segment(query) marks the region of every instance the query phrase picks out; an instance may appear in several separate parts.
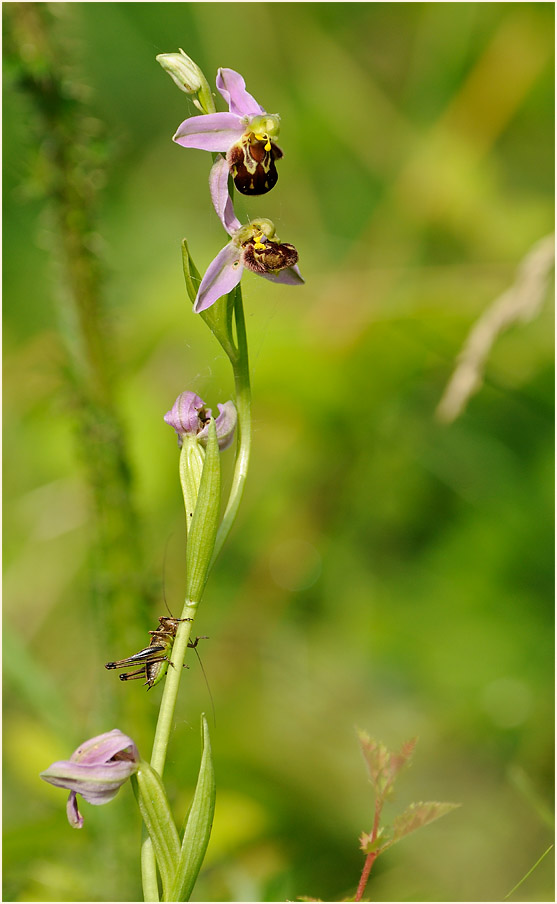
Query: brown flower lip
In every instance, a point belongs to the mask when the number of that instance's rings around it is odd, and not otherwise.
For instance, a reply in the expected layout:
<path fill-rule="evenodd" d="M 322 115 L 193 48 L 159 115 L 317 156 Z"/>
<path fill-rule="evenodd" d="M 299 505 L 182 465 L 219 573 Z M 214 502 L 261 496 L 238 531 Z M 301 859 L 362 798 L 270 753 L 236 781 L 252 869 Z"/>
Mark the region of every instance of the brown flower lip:
<path fill-rule="evenodd" d="M 298 252 L 292 244 L 277 242 L 267 238 L 264 242 L 253 240 L 243 243 L 243 262 L 245 267 L 261 275 L 280 271 L 296 265 L 298 259 Z"/>
<path fill-rule="evenodd" d="M 273 142 L 268 139 L 257 139 L 253 132 L 249 134 L 231 147 L 227 153 L 226 158 L 236 188 L 241 194 L 256 196 L 265 194 L 273 188 L 278 180 L 278 174 L 275 162 L 283 156 L 282 150 Z"/>

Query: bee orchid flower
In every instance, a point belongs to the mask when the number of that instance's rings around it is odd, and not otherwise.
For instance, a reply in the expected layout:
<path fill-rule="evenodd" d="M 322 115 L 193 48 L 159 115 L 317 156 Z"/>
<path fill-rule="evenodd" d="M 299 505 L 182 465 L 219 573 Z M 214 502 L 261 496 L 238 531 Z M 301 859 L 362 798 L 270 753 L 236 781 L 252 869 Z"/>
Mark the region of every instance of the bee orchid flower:
<path fill-rule="evenodd" d="M 92 805 L 101 805 L 107 803 L 115 797 L 122 784 L 138 769 L 140 761 L 138 750 L 133 740 L 116 728 L 86 741 L 78 747 L 67 761 L 57 761 L 40 774 L 41 778 L 54 786 L 69 789 L 70 793 L 67 804 L 67 815 L 70 826 L 80 829 L 83 825 L 83 818 L 77 806 L 77 792 Z"/>
<path fill-rule="evenodd" d="M 277 182 L 278 176 L 275 161 L 284 156 L 274 140 L 278 136 L 280 128 L 280 117 L 276 114 L 268 114 L 247 91 L 243 77 L 232 69 L 222 68 L 217 71 L 216 87 L 229 106 L 229 113 L 210 113 L 189 118 L 180 124 L 173 138 L 176 143 L 184 147 L 201 149 L 226 154 L 227 167 L 239 192 L 248 195 L 260 195 L 269 192 Z"/>
<path fill-rule="evenodd" d="M 298 252 L 292 244 L 281 243 L 275 233 L 275 227 L 271 220 L 264 218 L 254 219 L 244 227 L 236 217 L 227 187 L 228 174 L 226 161 L 221 156 L 212 167 L 210 178 L 211 197 L 218 215 L 231 240 L 217 255 L 207 269 L 200 284 L 193 310 L 198 313 L 208 308 L 224 295 L 230 292 L 240 282 L 244 267 L 274 282 L 300 286 L 304 281 L 297 266 Z"/>

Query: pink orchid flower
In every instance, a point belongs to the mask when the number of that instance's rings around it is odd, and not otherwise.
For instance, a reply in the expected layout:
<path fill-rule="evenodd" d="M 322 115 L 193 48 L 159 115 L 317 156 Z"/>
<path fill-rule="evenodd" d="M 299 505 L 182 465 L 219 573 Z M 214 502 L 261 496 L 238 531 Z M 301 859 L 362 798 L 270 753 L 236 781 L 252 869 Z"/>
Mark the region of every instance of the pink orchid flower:
<path fill-rule="evenodd" d="M 207 269 L 199 287 L 193 310 L 198 313 L 208 308 L 224 295 L 229 293 L 240 281 L 245 267 L 271 281 L 293 285 L 302 285 L 304 281 L 297 266 L 298 252 L 293 245 L 280 242 L 275 233 L 275 227 L 271 220 L 260 217 L 244 227 L 236 217 L 227 187 L 228 167 L 226 160 L 221 156 L 215 163 L 210 173 L 210 190 L 215 209 L 231 240 L 217 255 Z"/>
<path fill-rule="evenodd" d="M 179 445 L 181 448 L 184 436 L 195 436 L 202 446 L 206 446 L 208 438 L 208 424 L 213 412 L 196 393 L 189 391 L 184 391 L 177 398 L 172 408 L 164 416 L 164 421 L 172 427 L 177 432 Z M 215 425 L 219 449 L 222 451 L 230 446 L 232 442 L 237 422 L 237 413 L 235 405 L 231 400 L 222 404 L 218 403 L 219 414 L 215 420 Z"/>
<path fill-rule="evenodd" d="M 201 149 L 226 154 L 227 165 L 238 191 L 247 195 L 261 195 L 271 190 L 276 183 L 278 178 L 275 161 L 284 155 L 274 141 L 280 131 L 280 117 L 276 114 L 268 114 L 246 90 L 245 82 L 240 74 L 231 69 L 221 68 L 218 72 L 216 82 L 219 92 L 229 105 L 229 113 L 212 113 L 189 118 L 180 124 L 173 138 L 176 143 L 184 147 Z"/>
<path fill-rule="evenodd" d="M 115 729 L 89 739 L 79 746 L 67 761 L 57 761 L 39 775 L 42 779 L 53 785 L 70 790 L 67 806 L 68 821 L 73 828 L 83 827 L 83 818 L 77 806 L 77 792 L 92 805 L 102 805 L 113 799 L 124 782 L 138 769 L 140 758 L 135 742 L 119 730 Z"/>

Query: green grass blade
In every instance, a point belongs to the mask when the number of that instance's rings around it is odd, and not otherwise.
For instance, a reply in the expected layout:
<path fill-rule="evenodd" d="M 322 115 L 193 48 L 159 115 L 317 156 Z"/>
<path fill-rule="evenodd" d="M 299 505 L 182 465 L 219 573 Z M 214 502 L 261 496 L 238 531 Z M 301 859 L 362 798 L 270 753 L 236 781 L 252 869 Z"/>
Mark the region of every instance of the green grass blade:
<path fill-rule="evenodd" d="M 553 844 L 551 844 L 540 857 L 536 862 L 530 869 L 519 881 L 511 890 L 505 897 L 505 900 L 508 900 L 513 894 L 529 877 L 553 848 Z"/>

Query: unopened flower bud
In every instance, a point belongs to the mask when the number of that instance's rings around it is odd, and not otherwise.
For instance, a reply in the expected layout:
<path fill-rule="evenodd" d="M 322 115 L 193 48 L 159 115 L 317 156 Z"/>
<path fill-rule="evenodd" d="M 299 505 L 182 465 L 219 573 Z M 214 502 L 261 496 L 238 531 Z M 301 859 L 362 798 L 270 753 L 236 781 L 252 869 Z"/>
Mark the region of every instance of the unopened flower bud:
<path fill-rule="evenodd" d="M 181 49 L 178 53 L 165 53 L 157 55 L 156 59 L 160 64 L 168 73 L 179 88 L 187 94 L 196 94 L 201 88 L 204 81 L 204 77 L 200 69 L 194 61 Z"/>

